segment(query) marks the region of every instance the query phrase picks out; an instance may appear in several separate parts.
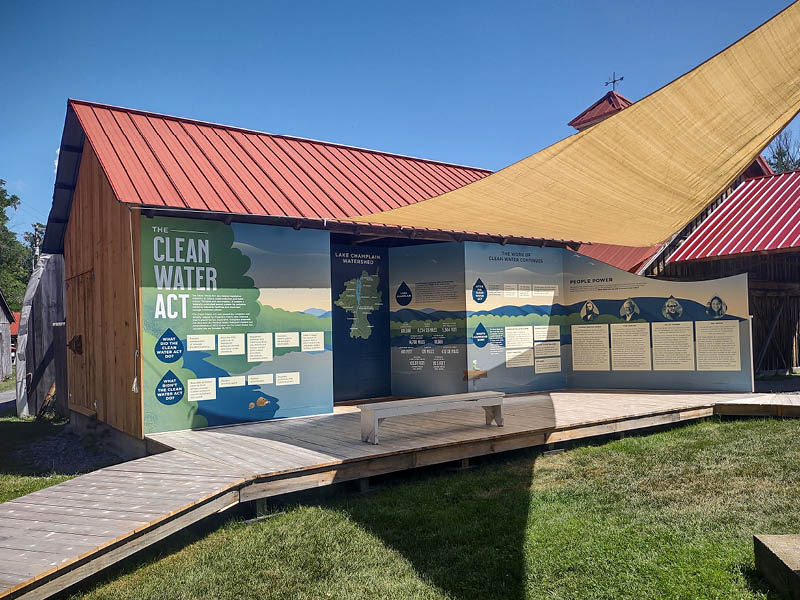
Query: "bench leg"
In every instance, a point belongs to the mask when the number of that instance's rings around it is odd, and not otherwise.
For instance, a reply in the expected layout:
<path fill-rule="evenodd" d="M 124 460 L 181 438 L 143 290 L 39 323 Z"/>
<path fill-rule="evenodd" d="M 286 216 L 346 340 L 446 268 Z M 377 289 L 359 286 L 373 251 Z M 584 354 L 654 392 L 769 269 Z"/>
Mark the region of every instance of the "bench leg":
<path fill-rule="evenodd" d="M 494 419 L 498 427 L 504 427 L 504 422 L 503 407 L 504 406 L 501 405 L 493 407 L 494 411 Z"/>
<path fill-rule="evenodd" d="M 491 425 L 493 420 L 497 424 L 498 428 L 503 426 L 503 406 L 501 405 L 499 406 L 484 406 L 482 411 L 486 413 L 486 424 Z"/>
<path fill-rule="evenodd" d="M 493 421 L 497 423 L 498 427 L 502 427 L 504 425 L 503 410 L 502 404 L 499 406 L 484 406 L 483 408 L 485 412 L 485 421 L 487 426 L 491 425 Z"/>
<path fill-rule="evenodd" d="M 379 443 L 378 438 L 379 420 L 373 411 L 362 411 L 361 418 L 361 438 L 363 442 L 371 443 L 377 445 Z"/>

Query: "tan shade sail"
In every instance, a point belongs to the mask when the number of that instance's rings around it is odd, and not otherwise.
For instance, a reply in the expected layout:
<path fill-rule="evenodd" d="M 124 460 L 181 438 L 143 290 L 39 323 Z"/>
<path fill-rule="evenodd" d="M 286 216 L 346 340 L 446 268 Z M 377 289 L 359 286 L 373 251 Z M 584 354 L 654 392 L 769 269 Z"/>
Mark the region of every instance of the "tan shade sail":
<path fill-rule="evenodd" d="M 640 246 L 658 244 L 673 235 L 722 192 L 750 165 L 778 132 L 800 111 L 800 3 L 794 3 L 762 26 L 685 75 L 601 123 L 557 143 L 483 179 L 437 197 L 404 207 L 353 219 L 365 222 L 483 232 L 495 234 Z"/>

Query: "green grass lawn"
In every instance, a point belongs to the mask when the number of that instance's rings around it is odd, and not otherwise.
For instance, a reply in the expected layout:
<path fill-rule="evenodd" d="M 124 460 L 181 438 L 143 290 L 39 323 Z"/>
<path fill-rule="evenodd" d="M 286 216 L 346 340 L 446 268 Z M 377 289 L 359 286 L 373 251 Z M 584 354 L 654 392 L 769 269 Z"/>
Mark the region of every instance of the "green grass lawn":
<path fill-rule="evenodd" d="M 9 391 L 15 389 L 16 381 L 16 365 L 12 366 L 12 371 L 11 375 L 4 379 L 0 379 L 0 392 Z"/>
<path fill-rule="evenodd" d="M 342 493 L 275 508 L 271 517 L 250 525 L 235 517 L 211 532 L 180 533 L 167 543 L 104 575 L 104 580 L 72 596 L 76 598 L 153 599 L 257 598 L 261 599 L 488 598 L 507 599 L 618 598 L 769 598 L 753 565 L 752 540 L 753 533 L 799 533 L 800 524 L 800 420 L 708 421 L 664 432 L 575 449 L 548 457 L 529 451 L 484 460 L 478 468 L 454 474 L 432 470 L 386 479 L 380 489 L 366 494 Z"/>
<path fill-rule="evenodd" d="M 38 421 L 34 419 L 23 419 L 3 414 L 0 418 L 0 503 L 67 480 L 73 476 L 50 471 L 42 471 L 34 466 L 27 460 L 24 451 L 20 453 L 20 449 L 35 443 L 46 437 L 59 434 L 67 423 L 48 419 Z"/>

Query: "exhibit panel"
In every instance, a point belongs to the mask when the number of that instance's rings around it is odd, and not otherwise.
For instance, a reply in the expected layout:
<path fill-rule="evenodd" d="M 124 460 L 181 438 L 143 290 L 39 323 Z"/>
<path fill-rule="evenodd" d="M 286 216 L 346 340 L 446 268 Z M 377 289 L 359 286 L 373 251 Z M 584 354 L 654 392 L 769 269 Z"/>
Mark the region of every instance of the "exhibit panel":
<path fill-rule="evenodd" d="M 388 248 L 331 244 L 331 265 L 333 360 L 334 401 L 341 401 L 389 396 L 391 392 L 391 360 L 389 330 L 389 271 Z"/>
<path fill-rule="evenodd" d="M 640 277 L 564 249 L 471 242 L 422 244 L 389 248 L 331 244 L 327 231 L 193 219 L 141 218 L 141 296 L 144 433 L 149 433 L 332 412 L 333 402 L 388 396 L 431 396 L 485 390 L 519 393 L 566 388 L 663 389 L 746 391 L 753 389 L 746 275 L 703 282 L 671 282 Z"/>
<path fill-rule="evenodd" d="M 333 393 L 329 232 L 237 223 L 229 225 L 213 220 L 143 217 L 141 221 L 141 295 L 144 432 L 149 433 L 332 412 Z"/>
<path fill-rule="evenodd" d="M 467 376 L 466 325 L 464 291 L 464 245 L 460 243 L 442 243 L 398 247 L 389 249 L 390 279 L 391 392 L 397 396 L 431 396 L 464 392 L 468 390 Z"/>
<path fill-rule="evenodd" d="M 666 281 L 638 276 L 576 253 L 564 251 L 564 288 L 570 302 L 564 307 L 563 323 L 570 326 L 562 357 L 568 371 L 567 382 L 569 387 L 588 388 L 671 389 L 751 392 L 753 385 L 747 274 L 721 279 L 693 282 Z"/>
<path fill-rule="evenodd" d="M 473 242 L 466 242 L 464 246 L 465 260 L 465 296 L 467 321 L 467 369 L 464 376 L 470 381 L 469 390 L 494 390 L 513 393 L 562 388 L 566 385 L 561 363 L 561 331 L 556 319 L 561 306 L 563 291 L 563 254 L 561 249 Z"/>

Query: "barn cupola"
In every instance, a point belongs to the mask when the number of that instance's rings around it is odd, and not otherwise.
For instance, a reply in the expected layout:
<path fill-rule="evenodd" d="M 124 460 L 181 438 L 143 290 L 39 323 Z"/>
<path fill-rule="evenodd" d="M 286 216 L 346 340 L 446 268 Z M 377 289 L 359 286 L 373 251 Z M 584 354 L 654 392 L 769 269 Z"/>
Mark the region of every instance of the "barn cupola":
<path fill-rule="evenodd" d="M 633 102 L 618 93 L 614 90 L 610 91 L 569 122 L 568 125 L 574 127 L 577 131 L 582 131 L 598 123 L 630 106 Z"/>

